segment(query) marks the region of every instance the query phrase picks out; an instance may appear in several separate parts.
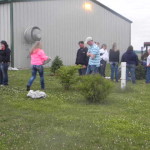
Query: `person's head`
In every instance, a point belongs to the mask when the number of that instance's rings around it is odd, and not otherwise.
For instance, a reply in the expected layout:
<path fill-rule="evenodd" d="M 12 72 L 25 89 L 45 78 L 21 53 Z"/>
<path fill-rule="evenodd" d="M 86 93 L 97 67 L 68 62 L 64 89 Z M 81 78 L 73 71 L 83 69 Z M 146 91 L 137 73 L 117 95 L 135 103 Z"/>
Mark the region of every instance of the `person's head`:
<path fill-rule="evenodd" d="M 1 49 L 4 50 L 8 48 L 8 45 L 6 41 L 2 41 L 0 42 L 1 44 Z"/>
<path fill-rule="evenodd" d="M 41 41 L 36 41 L 32 48 L 31 49 L 30 54 L 32 54 L 35 50 L 40 49 L 42 49 L 42 46 Z"/>
<path fill-rule="evenodd" d="M 102 47 L 104 50 L 107 49 L 107 45 L 106 44 L 102 44 Z"/>
<path fill-rule="evenodd" d="M 133 51 L 133 47 L 134 46 L 130 45 L 127 50 L 128 51 Z"/>
<path fill-rule="evenodd" d="M 92 37 L 87 37 L 85 41 L 85 44 L 89 44 L 87 45 L 92 46 L 94 44 L 93 39 Z"/>
<path fill-rule="evenodd" d="M 99 46 L 100 44 L 100 43 L 95 41 L 94 43 Z"/>
<path fill-rule="evenodd" d="M 80 48 L 84 48 L 84 41 L 79 41 L 79 43 L 78 43 Z"/>
<path fill-rule="evenodd" d="M 98 42 L 96 42 L 96 44 L 99 48 L 100 47 L 100 43 Z"/>
<path fill-rule="evenodd" d="M 116 51 L 117 49 L 117 44 L 115 43 L 113 43 L 112 48 L 112 50 Z"/>

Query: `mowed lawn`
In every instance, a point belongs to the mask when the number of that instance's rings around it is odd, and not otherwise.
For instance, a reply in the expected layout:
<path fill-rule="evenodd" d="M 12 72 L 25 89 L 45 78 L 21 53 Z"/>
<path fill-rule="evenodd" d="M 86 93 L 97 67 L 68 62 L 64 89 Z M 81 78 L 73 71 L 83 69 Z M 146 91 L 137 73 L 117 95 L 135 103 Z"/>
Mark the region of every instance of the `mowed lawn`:
<path fill-rule="evenodd" d="M 33 100 L 26 97 L 27 92 L 26 89 L 26 85 L 31 73 L 30 70 L 16 71 L 9 71 L 9 75 L 10 85 L 7 87 L 0 87 L 0 150 L 150 150 L 150 85 L 146 85 L 143 81 L 137 81 L 137 85 L 128 84 L 127 90 L 123 92 L 120 89 L 120 83 L 114 84 L 114 88 L 112 92 L 102 104 L 88 104 L 82 95 L 74 88 L 69 91 L 64 91 L 57 78 L 53 76 L 49 76 L 50 72 L 47 68 L 45 71 L 46 91 L 48 97 L 44 99 L 39 99 Z M 39 76 L 34 83 L 32 89 L 35 90 L 40 88 L 39 81 Z"/>

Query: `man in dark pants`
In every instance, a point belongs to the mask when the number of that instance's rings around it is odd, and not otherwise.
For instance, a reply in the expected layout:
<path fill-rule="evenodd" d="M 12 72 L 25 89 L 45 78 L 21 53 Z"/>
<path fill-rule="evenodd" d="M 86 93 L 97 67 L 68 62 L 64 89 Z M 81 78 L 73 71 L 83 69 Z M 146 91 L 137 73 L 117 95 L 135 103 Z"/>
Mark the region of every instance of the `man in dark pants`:
<path fill-rule="evenodd" d="M 131 75 L 132 83 L 135 84 L 136 82 L 135 71 L 136 67 L 138 64 L 138 58 L 134 51 L 133 52 L 133 47 L 134 46 L 130 45 L 127 50 L 123 55 L 121 61 L 122 62 L 126 62 L 127 63 L 126 66 L 126 78 L 128 82 L 129 78 L 129 72 Z"/>
<path fill-rule="evenodd" d="M 78 49 L 76 57 L 76 61 L 75 64 L 78 65 L 82 65 L 82 67 L 83 68 L 79 69 L 79 75 L 85 75 L 86 73 L 88 62 L 87 51 L 89 50 L 84 46 L 84 42 L 83 41 L 79 41 L 79 43 L 78 43 L 80 48 Z"/>

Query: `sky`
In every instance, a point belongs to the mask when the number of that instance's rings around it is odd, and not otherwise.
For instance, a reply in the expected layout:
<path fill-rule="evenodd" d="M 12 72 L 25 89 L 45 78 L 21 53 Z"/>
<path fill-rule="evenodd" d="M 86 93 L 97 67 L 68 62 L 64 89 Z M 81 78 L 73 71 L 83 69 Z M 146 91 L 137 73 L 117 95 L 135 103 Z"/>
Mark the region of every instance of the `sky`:
<path fill-rule="evenodd" d="M 144 42 L 150 42 L 150 0 L 96 0 L 98 1 L 110 8 L 127 18 L 133 22 L 131 26 L 131 43 L 133 46 L 135 50 L 140 50 L 143 45 Z"/>

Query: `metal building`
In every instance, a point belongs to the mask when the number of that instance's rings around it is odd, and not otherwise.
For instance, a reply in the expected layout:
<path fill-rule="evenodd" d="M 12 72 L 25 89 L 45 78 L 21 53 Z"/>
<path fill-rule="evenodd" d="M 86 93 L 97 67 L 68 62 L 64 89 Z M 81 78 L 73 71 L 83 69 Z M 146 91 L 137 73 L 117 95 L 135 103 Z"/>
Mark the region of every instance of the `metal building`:
<path fill-rule="evenodd" d="M 129 45 L 131 41 L 131 21 L 102 4 L 95 0 L 0 0 L 0 40 L 6 40 L 9 44 L 12 50 L 12 60 L 11 65 L 20 68 L 28 68 L 30 65 L 29 49 L 31 48 L 33 40 L 31 43 L 25 39 L 25 31 L 30 28 L 30 31 L 33 33 L 31 26 L 35 28 L 36 39 L 42 37 L 43 48 L 47 54 L 53 58 L 57 55 L 61 57 L 65 65 L 73 65 L 75 62 L 76 52 L 78 48 L 77 44 L 79 40 L 84 40 L 88 36 L 92 36 L 94 40 L 108 45 L 108 49 L 110 48 L 113 42 L 117 43 L 119 49 L 123 52 Z M 36 30 L 40 28 L 40 31 Z"/>

